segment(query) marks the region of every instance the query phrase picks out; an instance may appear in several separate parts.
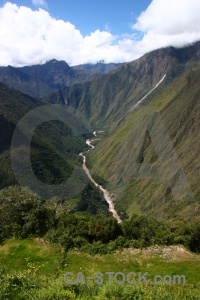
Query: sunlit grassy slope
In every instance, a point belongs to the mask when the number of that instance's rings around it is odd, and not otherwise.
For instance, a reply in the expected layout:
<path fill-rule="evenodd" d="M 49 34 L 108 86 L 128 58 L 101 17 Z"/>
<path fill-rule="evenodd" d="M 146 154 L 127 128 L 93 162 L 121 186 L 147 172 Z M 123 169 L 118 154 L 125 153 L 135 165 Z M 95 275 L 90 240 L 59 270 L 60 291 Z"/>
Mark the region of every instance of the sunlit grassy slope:
<path fill-rule="evenodd" d="M 131 112 L 129 110 L 125 116 L 123 124 L 111 133 L 108 137 L 101 140 L 93 151 L 89 152 L 88 162 L 94 174 L 97 174 L 108 182 L 107 186 L 110 191 L 117 194 L 115 205 L 119 212 L 125 209 L 129 216 L 135 213 L 145 213 L 159 218 L 172 219 L 177 218 L 191 220 L 199 220 L 200 206 L 199 207 L 200 195 L 199 177 L 200 165 L 199 157 L 200 141 L 200 87 L 199 83 L 200 73 L 200 69 L 197 67 L 189 69 L 170 83 L 158 94 L 150 101 L 142 106 Z M 145 168 L 145 164 L 150 164 L 149 169 L 152 171 L 158 166 L 161 173 L 152 179 L 152 172 L 148 178 L 139 178 L 138 175 L 142 168 Z M 180 170 L 185 173 L 185 182 L 181 184 Z M 166 148 L 171 145 L 172 151 L 166 156 Z M 178 191 L 178 198 L 171 193 L 173 189 Z M 177 166 L 171 158 L 171 156 L 176 157 Z M 170 173 L 171 179 L 170 186 L 167 179 Z M 186 192 L 186 186 L 186 181 L 189 189 Z"/>

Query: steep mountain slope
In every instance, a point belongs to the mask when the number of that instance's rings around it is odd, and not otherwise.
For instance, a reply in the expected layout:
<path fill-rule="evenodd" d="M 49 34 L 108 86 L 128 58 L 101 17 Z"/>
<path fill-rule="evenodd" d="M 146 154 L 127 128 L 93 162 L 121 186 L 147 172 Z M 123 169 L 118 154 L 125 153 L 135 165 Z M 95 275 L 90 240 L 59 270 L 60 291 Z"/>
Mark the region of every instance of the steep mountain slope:
<path fill-rule="evenodd" d="M 50 87 L 44 82 L 41 82 L 37 80 L 29 75 L 23 72 L 19 69 L 9 66 L 7 67 L 0 67 L 0 82 L 1 82 L 12 88 L 16 89 L 35 98 L 38 98 L 44 96 L 53 92 L 54 90 Z"/>
<path fill-rule="evenodd" d="M 53 89 L 58 89 L 68 85 L 71 85 L 74 80 L 76 80 L 77 75 L 75 71 L 64 61 L 58 61 L 54 59 L 49 61 L 44 64 L 38 65 L 28 66 L 20 68 L 21 71 L 42 82 L 44 82 L 50 87 Z"/>
<path fill-rule="evenodd" d="M 0 167 L 0 188 L 15 184 L 17 183 L 16 178 L 13 173 L 13 164 L 11 167 L 11 153 L 16 170 L 22 177 L 24 183 L 34 191 L 39 192 L 30 178 L 31 175 L 28 167 L 26 157 L 31 156 L 31 165 L 36 176 L 39 180 L 49 185 L 61 183 L 66 180 L 71 176 L 72 172 L 77 165 L 81 171 L 81 166 L 78 155 L 85 146 L 85 142 L 82 133 L 86 134 L 90 129 L 82 121 L 80 117 L 77 122 L 76 116 L 62 107 L 60 110 L 56 108 L 50 109 L 49 106 L 40 106 L 43 104 L 36 101 L 32 98 L 15 90 L 9 88 L 0 83 Z M 34 130 L 34 125 L 40 124 L 35 130 L 31 138 L 31 131 Z M 17 131 L 15 131 L 15 139 L 13 142 L 13 133 L 18 123 Z M 17 123 L 26 115 L 27 117 L 23 122 Z M 45 121 L 46 116 L 53 120 L 49 122 Z M 57 118 L 58 114 L 61 115 L 63 110 L 63 117 Z M 30 152 L 29 154 L 29 144 L 32 137 Z M 51 197 L 51 190 L 49 190 L 48 196 Z M 46 185 L 45 189 L 48 190 L 48 186 Z M 28 112 L 31 113 L 28 118 Z"/>
<path fill-rule="evenodd" d="M 89 153 L 88 162 L 94 174 L 97 174 L 107 181 L 107 189 L 116 194 L 116 200 L 115 205 L 119 212 L 125 212 L 130 216 L 135 213 L 142 213 L 159 218 L 172 219 L 200 220 L 200 188 L 199 184 L 200 172 L 200 128 L 200 68 L 198 64 L 195 66 L 191 67 L 169 83 L 161 90 L 147 103 L 140 107 L 137 107 L 131 111 L 129 117 L 106 138 L 101 141 L 94 150 Z M 191 63 L 194 57 L 188 58 L 184 54 L 184 60 Z"/>
<path fill-rule="evenodd" d="M 123 120 L 127 112 L 151 90 L 155 88 L 160 81 L 161 83 L 145 100 L 146 102 L 155 95 L 165 86 L 185 70 L 198 62 L 200 58 L 200 43 L 197 43 L 192 46 L 180 49 L 170 48 L 156 50 L 145 55 L 141 58 L 130 63 L 124 64 L 117 69 L 91 82 L 88 82 L 82 85 L 76 85 L 72 87 L 65 88 L 62 90 L 45 98 L 44 101 L 52 103 L 66 103 L 83 112 L 94 125 L 111 124 L 122 118 Z"/>
<path fill-rule="evenodd" d="M 108 182 L 106 188 L 116 196 L 116 207 L 119 213 L 131 215 L 135 213 L 143 213 L 160 218 L 171 219 L 190 219 L 199 220 L 200 214 L 200 206 L 199 202 L 200 192 L 199 186 L 200 166 L 199 156 L 200 140 L 199 132 L 200 124 L 199 98 L 200 92 L 199 86 L 200 70 L 200 42 L 188 47 L 177 49 L 172 47 L 161 49 L 148 53 L 136 61 L 126 64 L 104 76 L 89 83 L 65 88 L 43 100 L 52 103 L 65 103 L 83 112 L 95 128 L 104 128 L 108 137 L 103 139 L 94 150 L 88 154 L 87 162 L 94 175 Z"/>

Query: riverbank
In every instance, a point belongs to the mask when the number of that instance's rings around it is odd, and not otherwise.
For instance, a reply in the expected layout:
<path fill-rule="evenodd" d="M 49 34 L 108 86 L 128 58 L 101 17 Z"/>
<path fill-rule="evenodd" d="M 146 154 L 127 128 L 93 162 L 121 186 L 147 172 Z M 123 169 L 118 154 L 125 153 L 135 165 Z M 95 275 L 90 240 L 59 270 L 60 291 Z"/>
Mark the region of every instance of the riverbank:
<path fill-rule="evenodd" d="M 91 175 L 90 171 L 89 170 L 86 165 L 86 157 L 82 151 L 79 155 L 80 156 L 83 158 L 83 162 L 82 167 L 89 179 L 103 194 L 104 198 L 108 204 L 109 206 L 109 210 L 113 215 L 113 216 L 117 221 L 119 223 L 123 222 L 122 221 L 114 207 L 114 204 L 110 195 L 108 191 L 96 182 Z M 88 152 L 94 149 L 96 147 L 90 143 L 92 143 L 92 139 L 87 139 L 86 142 L 87 145 L 91 147 L 91 150 L 86 151 Z M 95 131 L 94 130 L 93 134 L 96 138 L 97 135 L 97 132 Z"/>

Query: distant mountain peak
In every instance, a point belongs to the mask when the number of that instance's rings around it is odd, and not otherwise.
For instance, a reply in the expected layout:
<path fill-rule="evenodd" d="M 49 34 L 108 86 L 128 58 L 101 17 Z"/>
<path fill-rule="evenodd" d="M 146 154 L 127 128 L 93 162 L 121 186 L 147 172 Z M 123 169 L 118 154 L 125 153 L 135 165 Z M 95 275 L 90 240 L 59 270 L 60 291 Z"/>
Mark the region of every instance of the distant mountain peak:
<path fill-rule="evenodd" d="M 5 67 L 0 67 L 0 81 L 7 85 L 11 87 L 19 90 L 30 95 L 35 98 L 40 98 L 46 95 L 50 94 L 59 89 L 67 86 L 71 86 L 75 84 L 80 84 L 95 79 L 119 66 L 114 64 L 99 64 L 102 66 L 96 65 L 83 65 L 75 67 L 70 67 L 65 60 L 60 60 L 52 59 L 41 64 L 35 65 L 26 66 L 17 68 L 11 66 Z"/>
<path fill-rule="evenodd" d="M 50 64 L 48 65 L 53 64 L 57 64 L 62 65 L 60 64 L 65 65 L 67 65 L 69 67 L 68 63 L 66 61 L 62 60 L 50 59 L 52 60 L 46 61 L 45 65 L 46 64 Z"/>

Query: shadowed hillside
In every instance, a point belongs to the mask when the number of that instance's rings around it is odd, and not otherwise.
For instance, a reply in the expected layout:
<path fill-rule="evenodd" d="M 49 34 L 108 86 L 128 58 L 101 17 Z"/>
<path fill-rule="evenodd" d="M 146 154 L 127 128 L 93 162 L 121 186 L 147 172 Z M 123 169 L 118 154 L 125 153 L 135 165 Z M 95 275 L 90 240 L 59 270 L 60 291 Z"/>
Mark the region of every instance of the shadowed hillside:
<path fill-rule="evenodd" d="M 32 166 L 38 178 L 44 182 L 51 184 L 61 182 L 67 179 L 70 175 L 75 165 L 80 165 L 78 155 L 85 146 L 84 138 L 79 134 L 74 136 L 73 127 L 73 121 L 71 121 L 71 128 L 65 124 L 56 120 L 56 108 L 55 110 L 55 116 L 52 114 L 53 121 L 42 124 L 35 130 L 31 143 Z M 0 157 L 1 162 L 0 177 L 1 188 L 16 183 L 16 181 L 12 171 L 10 157 L 14 150 L 16 161 L 20 168 L 25 171 L 26 169 L 24 156 L 27 154 L 30 137 L 29 132 L 32 128 L 33 124 L 30 117 L 22 127 L 18 126 L 15 132 L 16 137 L 11 149 L 11 142 L 14 131 L 18 122 L 29 112 L 37 108 L 40 103 L 28 96 L 0 84 L 0 122 L 1 126 L 0 135 L 1 148 Z M 78 118 L 82 127 L 83 133 L 87 133 L 89 129 L 83 124 L 80 118 Z M 43 118 L 43 114 L 35 113 L 35 120 Z M 62 118 L 69 118 L 71 114 L 66 111 L 66 115 Z M 24 176 L 27 176 L 27 185 L 29 182 L 29 172 Z M 45 107 L 46 113 L 48 113 L 48 108 Z M 75 119 L 75 115 L 70 117 Z M 77 131 L 79 125 L 76 125 Z"/>

